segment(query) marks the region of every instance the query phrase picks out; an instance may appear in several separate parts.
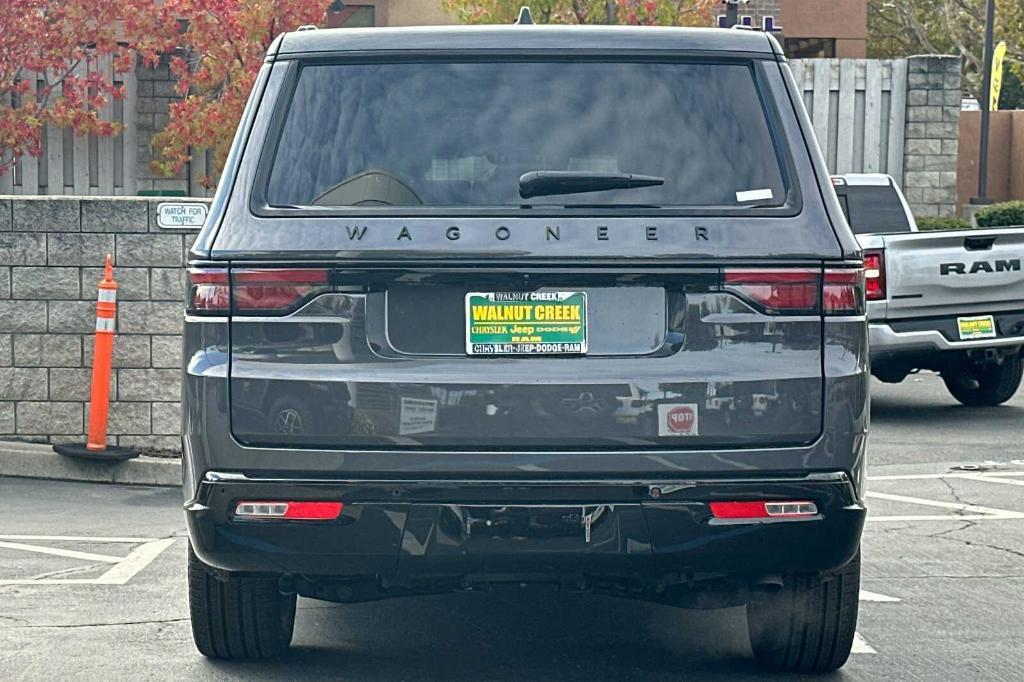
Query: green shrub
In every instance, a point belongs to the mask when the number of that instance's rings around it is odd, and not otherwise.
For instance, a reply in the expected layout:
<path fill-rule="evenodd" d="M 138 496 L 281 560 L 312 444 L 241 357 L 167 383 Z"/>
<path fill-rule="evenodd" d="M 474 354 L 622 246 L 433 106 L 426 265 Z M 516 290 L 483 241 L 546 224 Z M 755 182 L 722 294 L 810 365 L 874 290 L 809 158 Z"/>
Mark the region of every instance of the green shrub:
<path fill-rule="evenodd" d="M 976 220 L 979 227 L 1024 226 L 1024 201 L 1010 201 L 989 206 L 978 211 L 976 215 Z"/>
<path fill-rule="evenodd" d="M 955 217 L 922 217 L 915 220 L 920 231 L 945 230 L 956 230 L 969 229 L 973 226 L 966 219 Z"/>

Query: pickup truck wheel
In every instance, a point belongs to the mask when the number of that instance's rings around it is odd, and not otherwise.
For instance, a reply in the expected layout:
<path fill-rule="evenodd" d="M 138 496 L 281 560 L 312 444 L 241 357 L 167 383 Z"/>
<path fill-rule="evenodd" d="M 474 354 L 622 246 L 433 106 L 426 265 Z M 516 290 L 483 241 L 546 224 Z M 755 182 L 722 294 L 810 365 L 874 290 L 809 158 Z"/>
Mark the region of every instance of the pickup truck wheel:
<path fill-rule="evenodd" d="M 800 672 L 824 672 L 836 670 L 846 662 L 851 650 L 857 621 L 860 575 L 860 554 L 834 574 L 822 577 L 798 577 L 787 580 L 782 590 L 764 596 L 747 605 L 748 629 L 755 658 L 761 667 L 775 671 Z"/>
<path fill-rule="evenodd" d="M 281 594 L 278 580 L 273 578 L 229 577 L 225 578 L 217 576 L 196 556 L 190 546 L 188 552 L 189 603 L 193 636 L 197 648 L 206 657 L 217 659 L 253 659 L 279 656 L 289 648 L 293 632 L 297 596 Z"/>
<path fill-rule="evenodd" d="M 1006 358 L 1001 365 L 964 365 L 942 373 L 943 380 L 950 394 L 958 401 L 967 406 L 994 406 L 1002 404 L 1014 396 L 1020 386 L 1024 364 L 1021 360 L 1021 356 L 1017 354 Z"/>

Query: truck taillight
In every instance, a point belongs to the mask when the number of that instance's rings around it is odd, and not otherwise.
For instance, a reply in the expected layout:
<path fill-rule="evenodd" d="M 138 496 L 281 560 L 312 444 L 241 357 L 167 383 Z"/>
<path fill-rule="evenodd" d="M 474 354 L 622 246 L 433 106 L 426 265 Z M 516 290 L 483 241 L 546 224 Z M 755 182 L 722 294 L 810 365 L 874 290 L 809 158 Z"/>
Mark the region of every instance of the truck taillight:
<path fill-rule="evenodd" d="M 772 314 L 818 313 L 819 291 L 821 280 L 820 270 L 811 269 L 727 269 L 724 274 L 725 289 L 755 304 L 766 312 Z"/>
<path fill-rule="evenodd" d="M 866 296 L 867 300 L 884 300 L 886 296 L 885 261 L 883 250 L 865 251 L 863 256 L 866 287 Z"/>
<path fill-rule="evenodd" d="M 321 293 L 330 289 L 328 271 L 320 268 L 304 268 L 302 269 L 252 269 L 232 271 L 232 283 L 233 313 L 238 314 L 254 314 L 275 315 L 286 314 L 293 311 L 306 301 Z"/>
<path fill-rule="evenodd" d="M 228 272 L 225 268 L 190 268 L 187 273 L 187 282 L 188 288 L 186 302 L 188 313 L 198 315 L 223 315 L 228 313 L 230 309 L 230 298 Z"/>
<path fill-rule="evenodd" d="M 859 315 L 865 313 L 865 273 L 863 269 L 825 269 L 823 288 L 823 311 L 825 315 Z"/>

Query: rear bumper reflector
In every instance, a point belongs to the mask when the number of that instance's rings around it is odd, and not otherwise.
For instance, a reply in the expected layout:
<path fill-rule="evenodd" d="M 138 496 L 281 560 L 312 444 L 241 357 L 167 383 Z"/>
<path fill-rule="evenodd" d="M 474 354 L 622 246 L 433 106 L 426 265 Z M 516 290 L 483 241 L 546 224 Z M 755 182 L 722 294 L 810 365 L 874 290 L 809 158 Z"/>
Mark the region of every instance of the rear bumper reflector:
<path fill-rule="evenodd" d="M 725 502 L 710 502 L 709 506 L 713 517 L 720 519 L 758 519 L 804 517 L 815 516 L 819 513 L 816 504 L 809 501 L 727 501 Z"/>
<path fill-rule="evenodd" d="M 236 518 L 253 519 L 316 520 L 333 520 L 339 517 L 343 509 L 343 503 L 339 502 L 278 501 L 245 501 L 237 503 L 234 513 Z"/>

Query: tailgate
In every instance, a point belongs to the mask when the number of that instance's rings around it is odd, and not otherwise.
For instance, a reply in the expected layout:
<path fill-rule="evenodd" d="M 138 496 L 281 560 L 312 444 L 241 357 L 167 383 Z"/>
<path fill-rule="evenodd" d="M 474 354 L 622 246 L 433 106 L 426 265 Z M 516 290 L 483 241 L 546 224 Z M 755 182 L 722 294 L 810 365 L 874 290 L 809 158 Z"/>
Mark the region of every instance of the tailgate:
<path fill-rule="evenodd" d="M 230 391 L 232 430 L 237 439 L 250 445 L 325 448 L 442 449 L 446 450 L 603 449 L 733 447 L 805 444 L 818 438 L 822 428 L 822 319 L 819 312 L 769 314 L 726 283 L 719 267 L 624 269 L 574 267 L 515 269 L 435 266 L 417 269 L 378 265 L 371 267 L 314 266 L 312 277 L 293 270 L 231 271 L 237 313 L 240 293 L 253 314 L 234 314 L 231 319 Z M 468 344 L 469 293 L 577 295 L 567 301 L 585 301 L 586 352 L 502 356 L 472 354 Z M 265 314 L 253 301 L 283 302 L 295 290 L 303 297 L 285 314 Z M 500 328 L 513 312 L 491 311 L 485 319 Z"/>
<path fill-rule="evenodd" d="M 887 317 L 891 319 L 950 314 L 983 313 L 1020 307 L 1024 297 L 1024 271 L 1021 266 L 1024 255 L 1024 229 L 965 230 L 934 233 L 914 233 L 878 236 L 884 242 L 888 298 Z"/>

